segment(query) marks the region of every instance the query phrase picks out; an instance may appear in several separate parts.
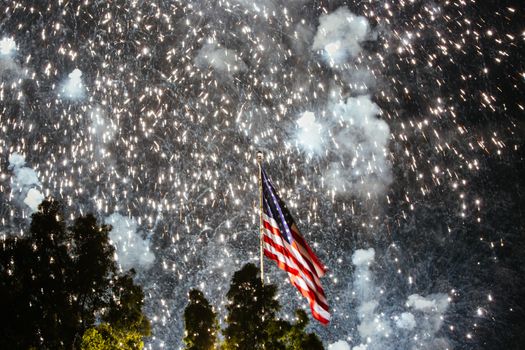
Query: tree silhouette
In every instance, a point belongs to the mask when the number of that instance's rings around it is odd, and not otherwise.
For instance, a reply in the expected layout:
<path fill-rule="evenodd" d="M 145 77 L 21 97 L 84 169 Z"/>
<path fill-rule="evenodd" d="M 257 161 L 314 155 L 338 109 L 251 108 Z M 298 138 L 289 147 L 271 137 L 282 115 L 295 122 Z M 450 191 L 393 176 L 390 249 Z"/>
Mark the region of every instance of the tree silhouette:
<path fill-rule="evenodd" d="M 224 349 L 256 350 L 265 348 L 265 345 L 271 342 L 270 336 L 268 332 L 270 324 L 275 318 L 276 313 L 280 308 L 279 304 L 275 299 L 275 295 L 277 290 L 274 285 L 263 285 L 258 274 L 258 270 L 256 266 L 252 264 L 246 264 L 242 269 L 234 273 L 230 288 L 227 294 L 229 302 L 226 307 L 228 314 L 226 322 L 227 326 L 223 333 L 225 337 Z"/>
<path fill-rule="evenodd" d="M 275 349 L 292 350 L 307 349 L 312 350 L 323 349 L 322 343 L 315 334 L 304 332 L 308 322 L 307 314 L 300 309 L 296 313 L 298 321 L 292 325 L 287 321 L 275 318 L 280 306 L 276 298 L 277 289 L 275 285 L 262 283 L 259 276 L 257 267 L 252 264 L 246 264 L 242 269 L 234 273 L 230 288 L 227 294 L 229 302 L 226 308 L 228 312 L 226 321 L 227 327 L 223 332 L 225 340 L 223 346 L 224 350 L 237 349 L 241 350 L 258 349 L 271 350 Z"/>
<path fill-rule="evenodd" d="M 86 329 L 93 326 L 96 320 L 105 321 L 117 330 L 131 327 L 142 336 L 149 334 L 149 323 L 142 313 L 143 294 L 141 288 L 133 284 L 131 272 L 127 274 L 118 274 L 114 257 L 114 248 L 110 245 L 108 235 L 110 227 L 98 224 L 92 215 L 77 218 L 71 227 L 66 228 L 60 204 L 56 201 L 46 200 L 39 206 L 39 210 L 33 215 L 28 233 L 21 237 L 10 236 L 0 242 L 0 349 L 25 349 L 34 347 L 48 349 L 69 349 L 78 347 Z"/>
<path fill-rule="evenodd" d="M 184 312 L 184 318 L 186 330 L 184 340 L 187 350 L 213 350 L 217 341 L 218 327 L 217 316 L 212 307 L 201 291 L 195 289 L 190 291 L 189 296 L 189 302 Z"/>
<path fill-rule="evenodd" d="M 284 332 L 280 338 L 286 349 L 291 350 L 301 350 L 305 349 L 312 350 L 320 350 L 324 349 L 321 340 L 313 333 L 306 333 L 305 329 L 309 322 L 307 314 L 304 310 L 299 309 L 295 311 L 297 320 L 295 324 L 287 326 L 283 326 Z"/>

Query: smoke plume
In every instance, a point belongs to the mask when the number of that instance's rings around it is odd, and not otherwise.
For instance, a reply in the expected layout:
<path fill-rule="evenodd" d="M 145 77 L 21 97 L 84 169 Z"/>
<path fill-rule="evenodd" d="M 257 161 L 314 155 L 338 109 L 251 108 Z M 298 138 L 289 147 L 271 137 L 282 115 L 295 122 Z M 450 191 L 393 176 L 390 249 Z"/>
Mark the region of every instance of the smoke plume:
<path fill-rule="evenodd" d="M 29 207 L 31 213 L 37 211 L 39 204 L 44 200 L 44 195 L 40 192 L 41 184 L 36 173 L 32 168 L 25 166 L 25 157 L 17 153 L 12 153 L 9 157 L 9 169 L 13 171 L 12 186 L 12 191 L 14 196 L 21 205 L 23 203 Z"/>
<path fill-rule="evenodd" d="M 154 261 L 155 257 L 149 248 L 150 243 L 148 239 L 144 239 L 141 231 L 139 231 L 137 222 L 133 219 L 125 217 L 118 213 L 115 213 L 106 218 L 105 222 L 113 227 L 110 233 L 110 239 L 116 250 L 117 259 L 122 269 L 127 270 L 131 268 L 140 269 L 146 269 L 150 267 Z"/>

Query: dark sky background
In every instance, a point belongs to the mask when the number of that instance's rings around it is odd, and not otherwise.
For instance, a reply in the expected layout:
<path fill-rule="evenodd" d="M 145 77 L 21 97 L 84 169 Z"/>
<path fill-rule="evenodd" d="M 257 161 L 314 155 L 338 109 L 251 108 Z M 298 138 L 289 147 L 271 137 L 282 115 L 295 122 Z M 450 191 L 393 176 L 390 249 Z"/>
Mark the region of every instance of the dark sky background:
<path fill-rule="evenodd" d="M 267 169 L 303 233 L 331 272 L 322 280 L 334 314 L 327 328 L 312 322 L 311 329 L 319 334 L 326 345 L 345 340 L 352 349 L 522 349 L 525 345 L 524 196 L 525 24 L 522 3 L 515 1 L 374 1 L 237 0 L 225 1 L 0 1 L 0 236 L 22 233 L 37 200 L 49 195 L 64 201 L 70 217 L 91 212 L 114 227 L 112 235 L 122 268 L 135 267 L 147 297 L 146 311 L 153 321 L 153 335 L 146 348 L 176 348 L 181 345 L 183 330 L 182 313 L 189 289 L 200 287 L 224 317 L 225 294 L 232 274 L 246 262 L 258 260 L 256 150 L 265 151 Z M 278 284 L 283 317 L 292 317 L 294 308 L 308 306 L 288 282 L 284 273 L 267 261 L 268 281 Z M 345 349 L 340 342 L 332 349 Z"/>

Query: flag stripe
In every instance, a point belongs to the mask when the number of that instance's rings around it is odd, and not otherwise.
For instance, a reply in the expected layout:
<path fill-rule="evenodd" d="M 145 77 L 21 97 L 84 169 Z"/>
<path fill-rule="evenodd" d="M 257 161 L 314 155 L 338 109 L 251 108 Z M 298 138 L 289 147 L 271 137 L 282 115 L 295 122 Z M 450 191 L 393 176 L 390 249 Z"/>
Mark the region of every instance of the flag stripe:
<path fill-rule="evenodd" d="M 316 289 L 316 292 L 320 294 L 324 300 L 325 297 L 323 290 L 321 286 L 319 278 L 301 263 L 294 255 L 291 255 L 287 252 L 293 252 L 294 248 L 289 246 L 289 244 L 285 242 L 279 241 L 279 237 L 274 235 L 268 236 L 268 230 L 263 239 L 267 246 L 269 245 L 279 253 L 283 256 L 283 262 L 291 266 L 295 270 L 299 270 L 311 283 L 312 287 Z M 288 245 L 289 248 L 285 247 Z"/>
<path fill-rule="evenodd" d="M 300 235 L 298 230 L 295 224 L 291 228 L 292 236 L 293 234 L 294 241 L 298 246 L 300 252 L 310 260 L 312 261 L 318 275 L 321 277 L 326 273 L 326 269 L 308 245 Z"/>
<path fill-rule="evenodd" d="M 303 278 L 293 273 L 293 269 L 291 269 L 288 265 L 282 264 L 284 268 L 281 268 L 289 273 L 290 280 L 292 280 L 292 275 L 298 282 L 300 286 L 296 286 L 301 290 L 299 290 L 303 296 L 307 297 L 310 303 L 314 303 L 327 312 L 328 308 L 327 304 L 318 298 L 320 297 L 310 288 L 309 288 Z M 265 251 L 265 256 L 272 259 L 279 258 L 275 255 L 274 255 L 268 251 Z"/>
<path fill-rule="evenodd" d="M 313 273 L 317 271 L 312 265 L 309 260 L 309 256 L 302 255 L 296 244 L 295 246 L 293 241 L 291 247 L 295 248 L 292 251 L 298 260 L 300 260 L 304 267 L 308 269 L 309 271 Z M 282 237 L 281 233 L 274 219 L 271 218 L 263 214 L 263 223 L 265 228 L 271 231 L 272 234 L 280 238 Z M 285 242 L 289 244 L 286 240 Z M 282 241 L 284 240 L 279 240 Z"/>
<path fill-rule="evenodd" d="M 310 301 L 310 306 L 313 317 L 319 321 L 324 324 L 328 324 L 330 319 L 330 314 L 328 313 L 328 309 L 323 307 L 315 302 L 310 296 L 309 291 L 304 289 L 299 283 L 298 278 L 289 277 L 291 282 L 301 293 L 304 296 Z"/>
<path fill-rule="evenodd" d="M 281 247 L 274 245 L 265 239 L 265 254 L 267 250 L 272 255 L 272 259 L 277 261 L 280 268 L 298 277 L 302 278 L 315 295 L 316 299 L 326 307 L 327 302 L 323 291 L 320 285 L 316 283 L 312 276 L 303 272 L 297 265 L 293 258 L 288 258 L 283 252 Z"/>
<path fill-rule="evenodd" d="M 271 181 L 263 168 L 261 171 L 263 191 L 262 235 L 264 255 L 277 263 L 278 267 L 288 273 L 290 281 L 308 301 L 313 317 L 326 325 L 330 318 L 328 304 L 320 280 L 327 270 L 301 235 L 291 215 L 283 201 L 279 198 Z"/>

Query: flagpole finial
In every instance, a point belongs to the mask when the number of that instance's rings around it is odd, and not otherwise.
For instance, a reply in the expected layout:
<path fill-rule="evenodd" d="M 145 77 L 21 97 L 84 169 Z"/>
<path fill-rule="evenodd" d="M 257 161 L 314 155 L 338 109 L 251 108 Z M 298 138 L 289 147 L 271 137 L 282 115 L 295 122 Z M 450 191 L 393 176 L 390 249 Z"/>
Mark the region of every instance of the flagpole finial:
<path fill-rule="evenodd" d="M 257 160 L 260 164 L 264 159 L 264 155 L 262 151 L 258 151 L 257 154 Z"/>

